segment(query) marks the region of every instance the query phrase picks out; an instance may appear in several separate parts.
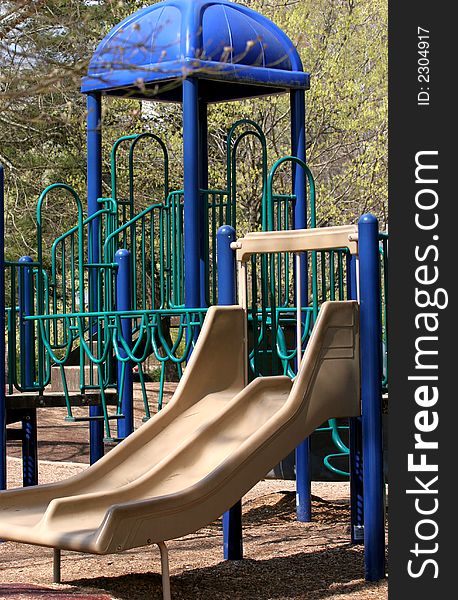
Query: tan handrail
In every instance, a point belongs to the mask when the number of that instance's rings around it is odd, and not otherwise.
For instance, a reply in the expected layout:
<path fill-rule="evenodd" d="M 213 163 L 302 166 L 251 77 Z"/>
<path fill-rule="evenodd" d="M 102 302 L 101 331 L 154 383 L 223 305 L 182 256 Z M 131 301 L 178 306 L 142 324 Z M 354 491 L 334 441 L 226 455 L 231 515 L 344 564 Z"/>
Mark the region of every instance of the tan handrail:
<path fill-rule="evenodd" d="M 250 233 L 236 241 L 231 246 L 236 252 L 237 262 L 246 263 L 253 254 L 259 254 L 283 252 L 294 252 L 313 251 L 347 248 L 351 254 L 358 255 L 358 230 L 357 225 L 331 227 L 283 231 L 261 232 Z"/>

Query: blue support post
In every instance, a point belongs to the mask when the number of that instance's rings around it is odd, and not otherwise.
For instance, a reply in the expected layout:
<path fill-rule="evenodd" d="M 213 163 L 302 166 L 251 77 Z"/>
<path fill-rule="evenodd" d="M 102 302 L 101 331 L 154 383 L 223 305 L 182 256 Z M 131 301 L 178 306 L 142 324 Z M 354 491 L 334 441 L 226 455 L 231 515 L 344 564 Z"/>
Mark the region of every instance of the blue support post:
<path fill-rule="evenodd" d="M 6 401 L 5 396 L 6 376 L 5 335 L 5 284 L 4 261 L 5 257 L 4 252 L 4 208 L 4 172 L 3 167 L 0 163 L 0 490 L 6 489 L 7 481 L 6 450 L 7 452 L 6 437 Z"/>
<path fill-rule="evenodd" d="M 102 148 L 101 125 L 101 95 L 97 92 L 87 94 L 87 181 L 88 217 L 99 211 L 98 200 L 102 194 Z M 89 426 L 90 434 L 90 464 L 94 463 L 104 455 L 103 432 L 103 421 L 99 419 L 90 422 Z M 100 259 L 99 238 L 99 220 L 95 219 L 90 225 L 88 230 L 89 258 L 89 264 L 98 263 Z M 97 269 L 90 269 L 89 284 L 90 311 L 98 311 L 97 284 Z M 90 406 L 89 413 L 91 417 L 99 417 L 104 414 L 101 406 Z"/>
<path fill-rule="evenodd" d="M 208 228 L 209 216 L 207 213 L 207 203 L 205 194 L 201 194 L 199 208 L 199 221 L 202 229 L 199 238 L 200 281 L 200 305 L 203 307 L 208 306 L 207 292 L 209 279 L 209 256 L 207 256 L 206 243 L 206 239 L 208 236 Z M 208 108 L 206 103 L 200 101 L 199 108 L 199 187 L 202 192 L 208 190 Z"/>
<path fill-rule="evenodd" d="M 233 227 L 229 225 L 224 225 L 217 230 L 217 258 L 218 280 L 218 304 L 222 306 L 236 305 L 236 276 L 235 253 L 231 248 L 231 244 L 236 241 L 236 233 Z"/>
<path fill-rule="evenodd" d="M 87 94 L 87 184 L 88 206 L 88 216 L 95 214 L 99 209 L 98 199 L 102 196 L 102 151 L 101 108 L 101 96 L 99 92 Z M 99 261 L 99 228 L 100 224 L 98 218 L 90 224 L 90 248 L 89 246 L 90 259 L 94 262 Z"/>
<path fill-rule="evenodd" d="M 29 409 L 22 419 L 22 448 L 23 470 L 23 487 L 33 486 L 38 484 L 38 454 L 37 431 L 37 413 L 36 409 Z"/>
<path fill-rule="evenodd" d="M 185 292 L 185 304 L 187 308 L 197 308 L 201 306 L 200 267 L 200 240 L 202 233 L 202 224 L 200 220 L 201 212 L 199 208 L 200 200 L 199 180 L 200 176 L 199 161 L 199 111 L 198 80 L 192 77 L 183 79 L 183 158 L 184 180 L 184 232 Z"/>
<path fill-rule="evenodd" d="M 363 461 L 362 438 L 362 422 L 361 417 L 354 417 L 349 419 L 350 479 L 350 497 L 351 519 L 351 544 L 364 544 L 364 505 L 363 482 Z M 357 279 L 356 267 L 357 259 L 355 255 L 347 257 L 347 294 L 348 300 L 357 300 Z"/>
<path fill-rule="evenodd" d="M 118 394 L 122 392 L 121 399 L 121 411 L 124 417 L 118 421 L 118 437 L 122 439 L 133 433 L 134 427 L 133 402 L 133 374 L 131 360 L 123 364 L 119 361 L 117 366 L 118 382 Z M 116 295 L 117 303 L 116 310 L 124 312 L 131 310 L 132 295 L 131 293 L 132 269 L 131 252 L 125 249 L 121 249 L 116 252 L 115 257 L 115 262 L 118 267 L 116 283 Z M 132 348 L 132 326 L 131 319 L 121 318 L 121 334 L 130 349 Z M 127 354 L 120 344 L 120 355 L 125 358 Z M 124 368 L 124 377 L 121 376 Z M 120 388 L 123 379 L 122 391 Z"/>
<path fill-rule="evenodd" d="M 236 235 L 234 228 L 228 225 L 219 228 L 217 234 L 217 256 L 218 278 L 218 304 L 222 306 L 232 305 L 236 304 L 235 254 L 231 247 L 231 243 L 235 241 Z M 225 560 L 241 560 L 243 556 L 242 511 L 241 501 L 239 501 L 228 511 L 223 516 L 224 556 Z"/>
<path fill-rule="evenodd" d="M 20 351 L 21 373 L 21 384 L 24 390 L 33 390 L 35 381 L 35 330 L 33 321 L 25 321 L 24 317 L 34 315 L 34 278 L 33 267 L 26 266 L 34 261 L 28 256 L 22 256 L 18 262 L 23 266 L 19 266 L 19 303 L 20 325 Z M 23 483 L 24 487 L 38 484 L 37 428 L 37 422 L 36 409 L 28 409 L 22 419 L 22 448 L 23 470 Z"/>
<path fill-rule="evenodd" d="M 295 90 L 291 92 L 291 121 L 292 143 L 292 155 L 306 163 L 306 139 L 305 122 L 306 118 L 305 105 L 305 91 L 301 90 Z M 293 193 L 296 197 L 294 205 L 294 229 L 303 229 L 307 228 L 307 203 L 306 178 L 302 168 L 294 162 L 293 167 Z M 305 279 L 304 284 L 306 293 L 307 285 L 307 280 Z M 307 297 L 305 292 L 303 298 Z"/>
<path fill-rule="evenodd" d="M 310 441 L 307 437 L 296 449 L 296 508 L 298 522 L 311 522 L 311 492 L 310 469 Z M 305 98 L 305 92 L 301 90 L 293 90 L 291 94 L 291 122 L 292 144 L 292 154 L 306 163 Z M 294 205 L 294 229 L 307 229 L 307 206 L 306 179 L 302 168 L 297 164 L 293 164 L 293 192 L 296 198 Z M 304 252 L 301 256 L 301 270 L 302 274 L 301 287 L 301 295 L 304 300 L 304 305 L 308 304 L 307 267 L 307 256 Z"/>
<path fill-rule="evenodd" d="M 364 524 L 365 560 L 365 575 L 367 581 L 377 581 L 385 576 L 385 532 L 382 420 L 381 366 L 381 321 L 378 225 L 377 219 L 371 214 L 361 216 L 359 223 L 358 239 L 360 266 L 360 322 L 362 421 L 363 453 Z"/>

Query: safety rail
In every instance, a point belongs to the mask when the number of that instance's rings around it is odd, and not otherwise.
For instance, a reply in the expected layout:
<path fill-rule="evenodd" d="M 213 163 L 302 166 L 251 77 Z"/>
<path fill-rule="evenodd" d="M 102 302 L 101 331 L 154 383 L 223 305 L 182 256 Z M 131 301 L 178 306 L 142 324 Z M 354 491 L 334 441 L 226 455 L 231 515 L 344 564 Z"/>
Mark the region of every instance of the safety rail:
<path fill-rule="evenodd" d="M 6 382 L 8 393 L 12 394 L 15 389 L 19 392 L 32 392 L 43 390 L 50 380 L 50 359 L 42 356 L 40 361 L 38 360 L 41 350 L 38 341 L 37 329 L 35 325 L 26 322 L 26 316 L 34 314 L 38 311 L 37 297 L 35 292 L 38 274 L 41 270 L 41 265 L 28 257 L 23 257 L 18 261 L 5 261 L 5 292 L 6 308 L 5 312 L 7 363 L 7 373 Z M 47 277 L 45 280 L 45 299 L 48 295 Z"/>
<path fill-rule="evenodd" d="M 116 222 L 116 228 L 122 226 L 134 217 L 138 212 L 135 199 L 135 151 L 140 142 L 149 140 L 157 144 L 161 151 L 163 162 L 163 201 L 166 202 L 169 195 L 169 159 L 167 147 L 159 137 L 149 132 L 140 133 L 122 136 L 113 144 L 110 156 L 112 198 L 117 207 Z M 119 171 L 119 150 L 129 142 L 128 151 L 128 166 L 127 170 L 128 186 L 127 194 L 123 197 L 120 192 Z"/>
<path fill-rule="evenodd" d="M 148 356 L 152 354 L 161 366 L 159 388 L 158 409 L 162 409 L 166 365 L 169 361 L 176 366 L 179 377 L 194 345 L 197 333 L 202 326 L 207 309 L 167 309 L 165 310 L 151 310 L 113 311 L 57 314 L 49 315 L 30 315 L 23 318 L 25 325 L 30 324 L 37 328 L 41 340 L 52 363 L 60 368 L 67 411 L 67 420 L 73 420 L 72 406 L 64 366 L 72 351 L 77 347 L 84 363 L 89 362 L 97 372 L 97 378 L 82 385 L 82 392 L 99 390 L 101 396 L 106 435 L 106 439 L 112 439 L 110 431 L 110 417 L 104 395 L 107 389 L 114 386 L 107 377 L 106 372 L 110 357 L 114 357 L 122 366 L 122 374 L 118 386 L 118 402 L 115 416 L 122 418 L 120 401 L 126 380 L 125 373 L 134 366 L 139 366 L 139 374 L 146 417 L 150 418 L 150 410 L 147 400 L 146 386 L 142 366 Z M 64 356 L 58 355 L 52 345 L 49 333 L 52 321 L 61 321 L 61 327 L 68 330 L 67 338 L 68 342 Z M 98 338 L 96 348 L 86 339 L 85 332 L 96 325 L 103 335 Z M 138 337 L 132 342 L 131 333 L 134 322 Z M 126 321 L 129 325 L 126 334 L 123 325 Z"/>

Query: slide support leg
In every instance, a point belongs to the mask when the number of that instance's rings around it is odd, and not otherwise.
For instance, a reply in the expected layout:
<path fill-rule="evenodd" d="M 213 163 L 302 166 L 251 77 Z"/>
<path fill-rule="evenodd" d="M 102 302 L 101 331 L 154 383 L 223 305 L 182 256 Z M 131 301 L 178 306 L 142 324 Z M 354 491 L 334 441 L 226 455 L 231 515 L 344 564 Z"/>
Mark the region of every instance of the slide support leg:
<path fill-rule="evenodd" d="M 158 546 L 160 551 L 161 559 L 162 580 L 163 596 L 163 600 L 171 600 L 170 577 L 169 566 L 168 549 L 165 542 L 158 542 Z"/>
<path fill-rule="evenodd" d="M 53 583 L 61 584 L 61 550 L 58 548 L 54 548 L 53 551 Z"/>

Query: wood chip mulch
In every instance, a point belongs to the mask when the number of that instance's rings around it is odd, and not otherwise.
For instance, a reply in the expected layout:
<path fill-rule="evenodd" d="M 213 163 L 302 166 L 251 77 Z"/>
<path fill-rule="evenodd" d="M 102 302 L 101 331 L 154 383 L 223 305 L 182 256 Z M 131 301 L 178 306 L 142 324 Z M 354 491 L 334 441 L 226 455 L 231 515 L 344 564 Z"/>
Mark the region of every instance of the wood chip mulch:
<path fill-rule="evenodd" d="M 295 518 L 295 499 L 294 482 L 265 480 L 260 482 L 243 500 L 244 546 L 244 561 L 223 561 L 221 519 L 192 535 L 169 542 L 172 600 L 387 600 L 387 580 L 375 584 L 365 583 L 363 547 L 350 545 L 348 483 L 313 483 L 313 523 L 298 523 Z M 52 600 L 162 600 L 159 551 L 154 547 L 134 549 L 118 555 L 97 556 L 67 552 L 62 553 L 62 585 L 52 585 L 52 550 L 9 542 L 0 544 L 0 600 L 31 600 L 48 598 Z M 85 468 L 88 461 L 87 426 L 65 424 L 63 410 L 39 410 L 39 428 L 40 484 L 68 477 Z M 21 485 L 20 449 L 17 443 L 8 443 L 9 488 Z"/>

